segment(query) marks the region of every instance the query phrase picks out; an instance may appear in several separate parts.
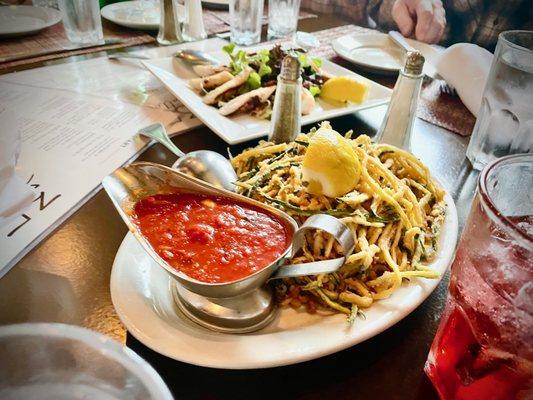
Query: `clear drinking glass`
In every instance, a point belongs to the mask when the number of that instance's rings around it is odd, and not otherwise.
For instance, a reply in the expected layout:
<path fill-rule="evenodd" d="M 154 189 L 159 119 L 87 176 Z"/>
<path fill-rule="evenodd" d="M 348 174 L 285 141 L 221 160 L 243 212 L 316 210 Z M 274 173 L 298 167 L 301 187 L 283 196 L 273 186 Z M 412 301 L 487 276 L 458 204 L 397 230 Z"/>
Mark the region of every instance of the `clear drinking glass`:
<path fill-rule="evenodd" d="M 481 106 L 467 151 L 467 156 L 472 163 L 475 169 L 481 169 L 494 159 L 508 154 L 533 152 L 533 31 L 508 31 L 500 33 L 490 72 L 484 92 Z"/>
<path fill-rule="evenodd" d="M 109 338 L 84 328 L 69 325 L 53 323 L 28 323 L 0 327 L 0 400 L 74 400 L 78 399 L 119 400 L 172 400 L 172 396 L 161 378 L 153 368 L 133 351 Z"/>
<path fill-rule="evenodd" d="M 249 46 L 260 42 L 264 0 L 230 0 L 230 7 L 231 42 L 241 46 Z"/>
<path fill-rule="evenodd" d="M 62 13 L 62 20 L 68 38 L 71 42 L 79 44 L 94 44 L 103 43 L 103 33 L 98 0 L 59 0 L 59 7 Z"/>
<path fill-rule="evenodd" d="M 487 166 L 481 173 L 475 198 L 452 267 L 448 301 L 425 366 L 426 373 L 432 381 L 442 399 L 497 400 L 533 398 L 533 154 L 518 154 L 499 159 Z"/>
<path fill-rule="evenodd" d="M 300 4 L 300 0 L 269 0 L 268 5 L 268 39 L 276 39 L 294 35 L 297 29 Z"/>

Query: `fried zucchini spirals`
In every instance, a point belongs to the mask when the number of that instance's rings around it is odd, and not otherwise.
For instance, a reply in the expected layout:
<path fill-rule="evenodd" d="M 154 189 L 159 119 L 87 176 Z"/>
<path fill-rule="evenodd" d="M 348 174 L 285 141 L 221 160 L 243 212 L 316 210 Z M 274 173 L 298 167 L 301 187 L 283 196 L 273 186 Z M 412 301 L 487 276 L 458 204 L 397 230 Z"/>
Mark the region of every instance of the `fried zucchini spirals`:
<path fill-rule="evenodd" d="M 314 130 L 307 134 L 300 134 L 295 141 L 287 144 L 275 144 L 263 141 L 256 147 L 246 150 L 231 160 L 238 176 L 237 187 L 239 193 L 280 208 L 302 224 L 309 215 L 327 213 L 340 219 L 350 228 L 356 243 L 354 251 L 347 259 L 345 265 L 335 273 L 287 279 L 276 284 L 276 290 L 282 305 L 289 305 L 296 308 L 305 306 L 309 312 L 328 311 L 346 313 L 350 322 L 363 309 L 371 306 L 373 302 L 388 297 L 406 280 L 414 277 L 435 278 L 439 275 L 425 265 L 435 257 L 440 229 L 445 217 L 446 207 L 443 190 L 431 179 L 428 169 L 410 153 L 390 145 L 373 143 L 365 134 L 351 140 L 351 131 L 346 136 L 362 164 L 361 177 L 352 191 L 338 198 L 332 198 L 308 194 L 302 177 L 302 160 Z M 316 231 L 307 235 L 302 251 L 293 258 L 290 263 L 308 262 L 339 257 L 342 252 L 334 238 L 325 232 Z"/>

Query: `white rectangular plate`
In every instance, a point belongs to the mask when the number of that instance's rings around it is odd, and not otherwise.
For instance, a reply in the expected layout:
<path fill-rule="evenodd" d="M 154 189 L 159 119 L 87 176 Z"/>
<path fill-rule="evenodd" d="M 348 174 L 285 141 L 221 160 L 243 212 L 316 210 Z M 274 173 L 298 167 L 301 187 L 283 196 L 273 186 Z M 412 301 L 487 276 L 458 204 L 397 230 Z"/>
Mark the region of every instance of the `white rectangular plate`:
<path fill-rule="evenodd" d="M 190 66 L 173 57 L 142 61 L 146 68 L 151 72 L 195 115 L 219 136 L 229 144 L 235 144 L 258 138 L 268 134 L 270 121 L 244 114 L 228 117 L 220 115 L 217 108 L 204 104 L 201 97 L 188 87 L 187 80 L 197 77 Z M 322 68 L 325 72 L 337 76 L 349 76 L 369 82 L 370 91 L 366 100 L 360 104 L 350 103 L 346 105 L 336 106 L 327 103 L 319 99 L 312 113 L 302 117 L 302 125 L 329 119 L 386 103 L 390 100 L 391 90 L 327 60 L 322 60 Z M 222 51 L 211 53 L 211 55 L 224 63 L 229 63 L 229 57 Z"/>

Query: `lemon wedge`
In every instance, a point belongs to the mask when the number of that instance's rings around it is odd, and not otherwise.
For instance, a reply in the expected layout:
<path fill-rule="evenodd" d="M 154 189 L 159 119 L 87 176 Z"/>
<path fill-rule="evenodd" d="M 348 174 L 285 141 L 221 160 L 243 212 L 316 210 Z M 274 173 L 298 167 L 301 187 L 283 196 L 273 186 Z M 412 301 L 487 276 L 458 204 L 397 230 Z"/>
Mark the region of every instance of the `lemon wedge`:
<path fill-rule="evenodd" d="M 356 153 L 347 140 L 337 132 L 333 130 L 328 122 L 324 122 L 310 139 L 307 150 L 304 156 L 302 168 L 303 181 L 307 183 L 306 192 L 316 195 L 324 195 L 331 198 L 338 197 L 347 193 L 354 189 L 359 180 L 361 172 L 361 164 Z"/>
<path fill-rule="evenodd" d="M 345 102 L 349 101 L 355 103 L 362 103 L 366 98 L 369 91 L 369 85 L 367 82 L 344 76 L 337 76 L 327 80 L 321 88 L 320 97 L 327 100 L 341 102 Z"/>

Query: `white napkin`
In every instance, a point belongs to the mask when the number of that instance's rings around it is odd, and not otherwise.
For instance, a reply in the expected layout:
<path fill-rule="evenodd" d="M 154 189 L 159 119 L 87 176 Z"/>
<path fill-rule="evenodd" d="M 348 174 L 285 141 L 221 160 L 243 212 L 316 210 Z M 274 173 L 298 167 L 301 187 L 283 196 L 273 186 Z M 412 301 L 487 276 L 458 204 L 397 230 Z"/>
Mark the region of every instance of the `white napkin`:
<path fill-rule="evenodd" d="M 17 215 L 33 201 L 34 197 L 34 192 L 29 185 L 28 185 L 15 174 L 15 167 L 20 151 L 21 140 L 20 139 L 20 133 L 16 131 L 7 130 L 0 133 L 0 226 L 4 225 Z"/>
<path fill-rule="evenodd" d="M 451 46 L 442 52 L 435 65 L 438 73 L 442 76 L 447 83 L 455 88 L 457 93 L 467 108 L 476 116 L 479 110 L 485 85 L 488 77 L 493 57 L 493 54 L 487 50 L 474 44 L 466 43 L 459 43 Z"/>

